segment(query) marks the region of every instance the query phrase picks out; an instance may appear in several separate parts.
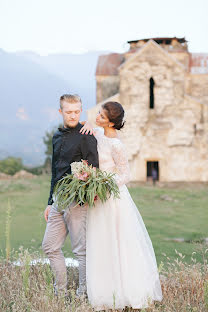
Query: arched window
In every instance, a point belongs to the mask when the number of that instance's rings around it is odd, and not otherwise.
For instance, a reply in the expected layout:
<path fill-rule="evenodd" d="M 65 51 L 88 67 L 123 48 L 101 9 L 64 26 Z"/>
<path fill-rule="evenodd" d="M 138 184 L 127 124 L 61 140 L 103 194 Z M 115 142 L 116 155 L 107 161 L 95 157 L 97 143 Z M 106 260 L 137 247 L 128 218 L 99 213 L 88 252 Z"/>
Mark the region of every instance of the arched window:
<path fill-rule="evenodd" d="M 154 79 L 151 77 L 149 81 L 150 89 L 149 95 L 150 93 L 149 107 L 150 109 L 154 109 L 154 86 L 155 82 L 154 84 Z"/>

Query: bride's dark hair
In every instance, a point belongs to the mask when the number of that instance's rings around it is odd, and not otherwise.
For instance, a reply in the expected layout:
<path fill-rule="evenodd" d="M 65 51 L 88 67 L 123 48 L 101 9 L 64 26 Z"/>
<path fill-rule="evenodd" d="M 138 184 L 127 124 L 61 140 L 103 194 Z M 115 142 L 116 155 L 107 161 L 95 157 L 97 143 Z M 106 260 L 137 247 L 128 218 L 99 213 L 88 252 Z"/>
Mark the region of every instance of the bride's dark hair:
<path fill-rule="evenodd" d="M 124 110 L 121 104 L 117 102 L 107 102 L 103 104 L 102 107 L 106 112 L 108 118 L 110 122 L 114 123 L 113 129 L 114 128 L 118 130 L 119 130 L 124 127 L 125 121 L 123 121 L 124 115 Z"/>

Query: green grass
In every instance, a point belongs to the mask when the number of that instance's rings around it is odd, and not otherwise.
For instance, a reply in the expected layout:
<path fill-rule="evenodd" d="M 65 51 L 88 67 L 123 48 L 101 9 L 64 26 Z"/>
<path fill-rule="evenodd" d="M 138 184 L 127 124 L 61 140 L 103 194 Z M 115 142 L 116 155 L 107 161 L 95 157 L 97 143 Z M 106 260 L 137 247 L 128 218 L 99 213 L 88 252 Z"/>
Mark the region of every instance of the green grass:
<path fill-rule="evenodd" d="M 163 188 L 148 186 L 139 186 L 134 188 L 130 188 L 130 192 L 142 216 L 152 241 L 155 251 L 158 263 L 169 261 L 163 254 L 165 254 L 171 259 L 176 258 L 175 249 L 184 255 L 187 262 L 191 261 L 192 252 L 208 247 L 199 243 L 189 242 L 179 243 L 165 240 L 168 238 L 183 237 L 187 240 L 197 241 L 203 237 L 208 237 L 208 228 L 207 224 L 208 218 L 208 194 L 206 186 L 201 186 L 196 187 L 172 188 Z M 49 192 L 50 180 L 48 176 L 39 176 L 31 180 L 0 181 L 0 249 L 2 254 L 5 255 L 6 241 L 6 219 L 9 199 L 11 206 L 10 244 L 12 249 L 18 250 L 20 246 L 34 250 L 41 250 L 41 246 L 46 224 L 43 215 L 44 210 L 46 206 Z M 64 248 L 65 256 L 72 256 L 69 238 L 67 239 Z M 165 194 L 172 197 L 174 201 L 167 201 L 160 198 Z M 202 261 L 199 255 L 196 255 L 197 261 Z"/>
<path fill-rule="evenodd" d="M 192 252 L 207 248 L 207 246 L 196 243 L 200 238 L 208 237 L 208 228 L 207 224 L 208 220 L 208 196 L 207 187 L 202 185 L 197 187 L 172 188 L 144 187 L 131 188 L 130 192 L 142 216 L 149 234 L 152 240 L 158 262 L 165 261 L 163 253 L 167 255 L 170 259 L 176 258 L 176 254 L 175 249 L 184 255 L 187 262 L 191 262 L 191 258 Z M 167 241 L 166 238 L 184 238 L 192 243 L 182 242 Z M 169 196 L 174 200 L 170 201 L 161 199 L 164 194 Z M 203 261 L 198 254 L 196 257 L 198 261 Z"/>

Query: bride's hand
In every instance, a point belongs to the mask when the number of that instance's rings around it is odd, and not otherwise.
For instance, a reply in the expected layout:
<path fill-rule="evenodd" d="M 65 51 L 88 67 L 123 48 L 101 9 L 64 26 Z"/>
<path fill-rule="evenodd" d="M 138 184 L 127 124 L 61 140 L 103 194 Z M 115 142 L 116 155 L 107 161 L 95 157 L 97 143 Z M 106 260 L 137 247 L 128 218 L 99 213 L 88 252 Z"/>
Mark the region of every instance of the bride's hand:
<path fill-rule="evenodd" d="M 83 124 L 85 125 L 80 129 L 80 133 L 83 134 L 88 134 L 88 132 L 91 136 L 93 134 L 94 136 L 94 133 L 92 125 L 87 121 Z"/>

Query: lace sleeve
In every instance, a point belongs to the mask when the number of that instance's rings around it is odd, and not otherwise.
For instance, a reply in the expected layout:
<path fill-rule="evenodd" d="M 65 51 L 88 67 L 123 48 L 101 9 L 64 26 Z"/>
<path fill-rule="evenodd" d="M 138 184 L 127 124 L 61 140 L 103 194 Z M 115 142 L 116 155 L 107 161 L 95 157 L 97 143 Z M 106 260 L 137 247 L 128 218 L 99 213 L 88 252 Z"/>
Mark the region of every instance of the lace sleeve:
<path fill-rule="evenodd" d="M 116 166 L 117 172 L 115 176 L 116 181 L 118 185 L 119 186 L 120 186 L 129 182 L 130 178 L 130 173 L 128 161 L 124 146 L 121 141 L 117 140 L 116 140 L 112 146 L 112 156 Z"/>

